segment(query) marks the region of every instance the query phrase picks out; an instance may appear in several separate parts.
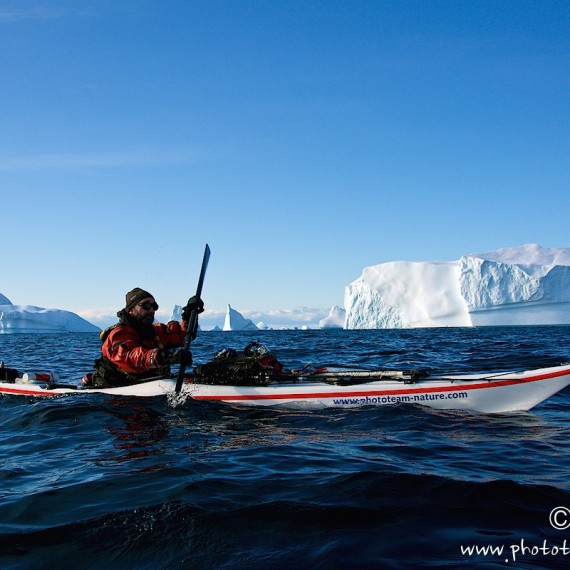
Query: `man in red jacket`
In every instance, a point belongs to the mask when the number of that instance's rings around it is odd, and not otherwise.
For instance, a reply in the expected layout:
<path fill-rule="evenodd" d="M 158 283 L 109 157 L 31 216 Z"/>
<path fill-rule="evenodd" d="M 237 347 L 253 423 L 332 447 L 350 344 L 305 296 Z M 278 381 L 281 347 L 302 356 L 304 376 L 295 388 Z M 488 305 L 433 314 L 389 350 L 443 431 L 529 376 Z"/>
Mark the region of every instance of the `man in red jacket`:
<path fill-rule="evenodd" d="M 170 365 L 179 363 L 190 311 L 195 310 L 200 314 L 203 310 L 203 302 L 197 297 L 191 297 L 182 314 L 182 322 L 171 321 L 167 324 L 154 323 L 155 310 L 159 309 L 153 295 L 138 287 L 126 294 L 125 308 L 118 312 L 119 322 L 101 333 L 102 345 L 102 356 L 95 361 L 95 373 L 85 376 L 83 382 L 86 386 L 99 387 L 121 386 L 150 378 L 170 376 Z M 192 364 L 190 357 L 188 365 Z"/>

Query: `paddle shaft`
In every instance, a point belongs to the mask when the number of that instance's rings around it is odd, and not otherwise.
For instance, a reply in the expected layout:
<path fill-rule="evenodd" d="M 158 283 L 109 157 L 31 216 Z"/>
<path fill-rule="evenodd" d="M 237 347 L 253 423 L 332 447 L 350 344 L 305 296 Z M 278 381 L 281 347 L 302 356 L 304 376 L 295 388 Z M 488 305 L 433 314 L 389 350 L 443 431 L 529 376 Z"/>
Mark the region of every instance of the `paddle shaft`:
<path fill-rule="evenodd" d="M 198 328 L 198 313 L 196 310 L 192 310 L 190 314 L 187 326 L 187 330 L 184 341 L 180 365 L 175 389 L 176 393 L 180 392 L 182 385 L 190 352 L 190 347 L 192 340 L 196 337 Z M 210 255 L 210 248 L 206 243 L 202 264 L 196 292 L 196 297 L 200 298 L 201 297 L 203 285 L 208 264 Z"/>

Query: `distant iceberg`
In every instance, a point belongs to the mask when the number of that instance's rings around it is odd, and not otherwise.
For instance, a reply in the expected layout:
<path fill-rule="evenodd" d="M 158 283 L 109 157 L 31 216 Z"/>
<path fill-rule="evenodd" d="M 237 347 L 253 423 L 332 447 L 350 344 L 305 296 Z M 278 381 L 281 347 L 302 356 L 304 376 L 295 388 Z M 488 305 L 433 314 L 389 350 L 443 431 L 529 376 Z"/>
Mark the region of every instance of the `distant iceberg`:
<path fill-rule="evenodd" d="M 228 304 L 226 313 L 225 320 L 222 331 L 236 331 L 259 330 L 257 326 L 250 320 L 245 318 L 237 311 L 231 308 L 232 307 Z"/>
<path fill-rule="evenodd" d="M 344 328 L 346 319 L 346 311 L 342 308 L 335 304 L 331 309 L 329 314 L 326 318 L 319 320 L 319 328 Z"/>
<path fill-rule="evenodd" d="M 182 306 L 175 304 L 173 307 L 169 321 L 181 321 L 182 315 L 182 310 L 183 310 Z"/>
<path fill-rule="evenodd" d="M 0 294 L 0 334 L 27 333 L 52 333 L 75 332 L 99 332 L 101 329 L 90 323 L 76 314 L 71 312 L 55 309 L 47 309 L 29 305 L 13 305 L 4 295 Z"/>
<path fill-rule="evenodd" d="M 410 328 L 422 327 L 570 324 L 570 248 L 544 248 L 536 244 L 528 244 L 520 247 L 499 249 L 493 252 L 467 255 L 454 262 L 419 262 L 399 261 L 385 263 L 365 268 L 361 277 L 345 288 L 346 329 Z"/>
<path fill-rule="evenodd" d="M 168 320 L 171 321 L 176 321 L 180 322 L 182 319 L 183 306 L 175 304 L 173 307 L 170 317 Z M 201 331 L 202 329 L 200 325 L 198 325 L 198 331 Z"/>

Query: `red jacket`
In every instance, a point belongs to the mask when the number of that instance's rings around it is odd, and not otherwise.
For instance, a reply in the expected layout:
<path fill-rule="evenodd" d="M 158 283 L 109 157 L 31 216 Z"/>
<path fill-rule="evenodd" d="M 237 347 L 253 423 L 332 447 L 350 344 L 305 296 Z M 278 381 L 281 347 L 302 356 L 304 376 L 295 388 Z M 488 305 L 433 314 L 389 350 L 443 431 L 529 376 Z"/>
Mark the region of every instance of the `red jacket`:
<path fill-rule="evenodd" d="M 154 338 L 142 339 L 134 327 L 120 324 L 112 327 L 104 340 L 102 347 L 102 354 L 122 372 L 130 374 L 141 374 L 153 369 L 157 369 L 163 366 L 157 354 L 160 349 L 177 347 L 182 346 L 186 332 L 185 325 L 175 321 L 170 321 L 167 325 L 156 323 L 152 325 L 155 334 Z"/>

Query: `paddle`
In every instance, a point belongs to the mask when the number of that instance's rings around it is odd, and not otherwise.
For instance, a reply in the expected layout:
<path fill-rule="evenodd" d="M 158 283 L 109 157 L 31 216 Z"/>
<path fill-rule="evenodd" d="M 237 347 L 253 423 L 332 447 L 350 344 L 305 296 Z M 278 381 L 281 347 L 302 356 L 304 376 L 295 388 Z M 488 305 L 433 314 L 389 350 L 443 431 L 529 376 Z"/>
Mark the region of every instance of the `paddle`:
<path fill-rule="evenodd" d="M 187 326 L 187 330 L 184 341 L 177 381 L 175 389 L 176 394 L 180 392 L 182 385 L 190 352 L 190 345 L 193 339 L 196 337 L 198 328 L 198 312 L 194 308 L 190 314 Z M 210 255 L 210 247 L 206 244 L 198 283 L 196 293 L 196 297 L 200 298 Z"/>

